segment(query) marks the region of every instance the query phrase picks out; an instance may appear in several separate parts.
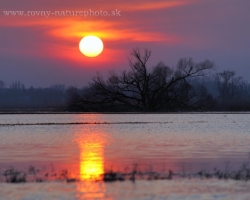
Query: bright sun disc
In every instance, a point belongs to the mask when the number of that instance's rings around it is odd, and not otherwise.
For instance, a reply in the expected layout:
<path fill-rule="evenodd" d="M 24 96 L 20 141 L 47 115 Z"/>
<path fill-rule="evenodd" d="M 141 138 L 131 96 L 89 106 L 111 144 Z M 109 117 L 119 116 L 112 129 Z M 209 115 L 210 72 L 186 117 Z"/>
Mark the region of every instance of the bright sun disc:
<path fill-rule="evenodd" d="M 79 48 L 82 54 L 83 53 L 85 56 L 90 57 L 95 57 L 99 55 L 103 50 L 103 43 L 101 39 L 95 36 L 86 36 L 80 41 L 79 46 Z"/>

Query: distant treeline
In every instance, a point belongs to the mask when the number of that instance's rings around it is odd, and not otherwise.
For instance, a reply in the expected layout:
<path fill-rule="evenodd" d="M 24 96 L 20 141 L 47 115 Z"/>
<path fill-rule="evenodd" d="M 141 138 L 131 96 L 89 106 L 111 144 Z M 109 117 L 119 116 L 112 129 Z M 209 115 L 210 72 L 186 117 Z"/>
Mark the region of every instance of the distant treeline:
<path fill-rule="evenodd" d="M 8 88 L 3 81 L 0 81 L 0 112 L 8 112 L 31 111 L 63 111 L 68 109 L 68 104 L 72 95 L 73 95 L 75 91 L 82 91 L 74 87 L 69 87 L 67 89 L 65 85 L 59 84 L 53 85 L 48 88 L 36 88 L 32 87 L 26 88 L 24 84 L 20 83 L 20 81 L 14 81 Z"/>
<path fill-rule="evenodd" d="M 98 74 L 93 78 L 89 85 L 83 88 L 78 88 L 73 86 L 67 87 L 61 84 L 52 85 L 48 88 L 35 88 L 31 87 L 27 88 L 19 81 L 15 81 L 9 87 L 2 81 L 0 81 L 0 112 L 11 112 L 56 111 L 93 112 L 148 112 L 211 111 L 250 111 L 250 84 L 241 77 L 237 76 L 235 71 L 226 70 L 222 72 L 216 72 L 213 68 L 213 63 L 208 60 L 196 64 L 191 58 L 179 60 L 176 66 L 171 68 L 161 62 L 150 68 L 146 64 L 152 52 L 145 50 L 143 54 L 137 49 L 133 49 L 132 53 L 132 58 L 129 62 L 130 70 L 117 73 L 113 71 L 105 78 Z"/>
<path fill-rule="evenodd" d="M 198 94 L 194 97 L 186 97 L 185 102 L 181 102 L 182 100 L 178 99 L 169 102 L 159 108 L 148 110 L 150 109 L 145 109 L 139 106 L 132 106 L 126 103 L 116 101 L 109 100 L 107 97 L 107 102 L 102 103 L 103 99 L 97 97 L 91 93 L 96 91 L 91 86 L 80 89 L 74 87 L 74 93 L 72 87 L 71 89 L 70 96 L 67 96 L 67 110 L 72 111 L 95 112 L 139 112 L 143 111 L 164 112 L 174 112 L 197 111 L 250 111 L 250 84 L 241 77 L 235 75 L 235 71 L 223 71 L 223 72 L 212 74 L 206 77 L 198 77 L 188 81 L 189 83 L 194 89 Z M 195 102 L 190 104 L 188 102 L 195 98 L 197 98 Z M 187 88 L 183 88 L 182 92 L 186 93 Z M 93 98 L 97 98 L 97 102 L 94 101 Z M 227 77 L 230 75 L 230 78 Z M 88 100 L 91 98 L 91 101 Z M 94 90 L 91 92 L 89 91 Z M 157 106 L 157 100 L 156 103 Z"/>
<path fill-rule="evenodd" d="M 103 112 L 108 111 L 110 112 L 143 111 L 142 109 L 128 106 L 127 104 L 117 103 L 113 103 L 109 105 L 103 104 L 92 104 L 88 102 L 86 103 L 82 102 L 82 98 L 89 93 L 89 87 L 79 88 L 73 86 L 67 87 L 65 85 L 59 84 L 53 85 L 47 88 L 35 88 L 31 87 L 27 88 L 19 81 L 15 81 L 8 87 L 4 85 L 0 85 L 0 112 L 38 111 L 64 111 Z M 201 78 L 197 78 L 189 82 L 195 87 L 199 87 L 203 89 L 203 94 L 206 100 L 195 109 L 197 111 L 250 111 L 250 84 L 243 79 L 235 75 L 235 72 L 229 71 L 223 71 L 223 72 Z M 151 110 L 154 111 L 189 111 L 194 109 L 188 108 L 183 108 L 183 106 L 171 105 L 172 107 L 168 109 Z M 230 79 L 227 78 L 230 74 Z"/>

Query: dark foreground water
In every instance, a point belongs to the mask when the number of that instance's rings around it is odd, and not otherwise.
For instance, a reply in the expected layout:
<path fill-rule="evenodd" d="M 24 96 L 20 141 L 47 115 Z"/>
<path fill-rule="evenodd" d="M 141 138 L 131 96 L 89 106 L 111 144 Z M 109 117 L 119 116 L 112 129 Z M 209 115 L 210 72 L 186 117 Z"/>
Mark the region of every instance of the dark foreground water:
<path fill-rule="evenodd" d="M 250 149 L 250 114 L 244 114 L 72 114 L 10 115 L 2 114 L 0 118 L 0 199 L 84 199 L 88 198 L 115 199 L 250 199 L 250 186 L 249 182 L 229 180 L 191 178 L 175 178 L 171 180 L 156 180 L 150 181 L 143 178 L 133 182 L 128 180 L 121 182 L 115 182 L 109 183 L 101 181 L 104 173 L 111 170 L 125 173 L 133 171 L 135 167 L 137 171 L 146 172 L 152 171 L 167 174 L 170 170 L 175 173 L 193 173 L 201 170 L 208 171 L 218 170 L 231 171 L 241 168 L 243 163 L 248 161 Z M 6 183 L 6 170 L 11 168 L 26 174 L 28 183 L 16 184 Z M 78 181 L 68 183 L 60 177 L 66 171 L 67 178 L 73 178 Z M 42 179 L 42 183 L 31 182 L 38 178 Z"/>

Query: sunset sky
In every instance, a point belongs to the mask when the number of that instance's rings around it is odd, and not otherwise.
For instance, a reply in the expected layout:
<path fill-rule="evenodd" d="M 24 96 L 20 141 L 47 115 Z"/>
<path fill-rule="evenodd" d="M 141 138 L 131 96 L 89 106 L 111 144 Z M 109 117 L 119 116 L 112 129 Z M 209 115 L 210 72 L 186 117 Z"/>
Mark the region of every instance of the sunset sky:
<path fill-rule="evenodd" d="M 55 0 L 51 1 L 37 0 L 0 0 L 0 79 L 8 85 L 13 81 L 19 80 L 27 86 L 44 87 L 59 83 L 81 87 L 87 84 L 98 71 L 104 74 L 111 70 L 121 71 L 129 68 L 128 61 L 131 49 L 137 47 L 142 50 L 146 48 L 152 51 L 149 67 L 160 61 L 173 68 L 180 58 L 191 57 L 197 62 L 208 59 L 214 62 L 219 72 L 225 69 L 236 71 L 238 75 L 250 80 L 250 0 L 167 0 L 161 1 L 139 0 L 135 1 L 129 0 L 125 1 L 117 0 Z M 95 35 L 103 39 L 104 47 L 102 54 L 94 58 L 85 57 L 79 50 L 78 45 L 81 39 L 87 35 Z M 73 11 L 81 11 L 89 16 L 57 16 L 55 13 L 65 13 L 73 15 Z M 13 16 L 7 16 L 5 11 L 24 11 L 23 16 Z M 35 11 L 46 11 L 50 16 L 26 16 L 33 15 Z M 100 16 L 101 11 L 107 15 L 115 13 L 116 16 Z M 99 16 L 93 16 L 93 12 L 99 14 Z"/>

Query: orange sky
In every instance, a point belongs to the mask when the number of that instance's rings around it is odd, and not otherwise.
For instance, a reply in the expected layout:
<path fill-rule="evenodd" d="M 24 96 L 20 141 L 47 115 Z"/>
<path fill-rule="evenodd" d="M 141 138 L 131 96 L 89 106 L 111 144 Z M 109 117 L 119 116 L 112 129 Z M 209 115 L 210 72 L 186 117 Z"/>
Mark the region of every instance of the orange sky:
<path fill-rule="evenodd" d="M 250 4 L 248 0 L 220 0 L 203 1 L 195 0 L 175 0 L 155 1 L 143 0 L 133 1 L 109 0 L 105 1 L 97 0 L 74 1 L 61 0 L 45 1 L 39 0 L 35 1 L 31 0 L 0 0 L 0 54 L 2 74 L 0 80 L 10 83 L 15 80 L 19 80 L 28 86 L 47 86 L 58 83 L 82 86 L 86 84 L 97 70 L 103 73 L 114 69 L 119 70 L 128 68 L 128 59 L 131 49 L 137 47 L 141 49 L 147 48 L 153 51 L 150 66 L 162 60 L 168 65 L 173 66 L 182 57 L 192 57 L 196 60 L 211 59 L 221 68 L 232 69 L 244 74 L 245 70 L 249 70 L 249 41 L 250 29 L 248 25 L 250 18 L 248 11 Z M 98 36 L 104 41 L 104 52 L 96 58 L 88 58 L 82 55 L 77 47 L 81 38 L 90 34 Z M 72 15 L 75 11 L 81 11 L 89 16 L 55 16 L 55 12 L 66 13 L 66 11 Z M 6 16 L 3 11 L 24 11 L 24 16 Z M 106 12 L 110 15 L 114 11 L 118 16 L 91 16 L 90 10 L 94 12 Z M 35 11 L 44 11 L 51 13 L 47 16 L 26 16 Z"/>

